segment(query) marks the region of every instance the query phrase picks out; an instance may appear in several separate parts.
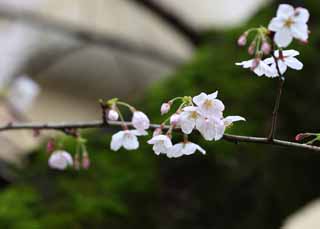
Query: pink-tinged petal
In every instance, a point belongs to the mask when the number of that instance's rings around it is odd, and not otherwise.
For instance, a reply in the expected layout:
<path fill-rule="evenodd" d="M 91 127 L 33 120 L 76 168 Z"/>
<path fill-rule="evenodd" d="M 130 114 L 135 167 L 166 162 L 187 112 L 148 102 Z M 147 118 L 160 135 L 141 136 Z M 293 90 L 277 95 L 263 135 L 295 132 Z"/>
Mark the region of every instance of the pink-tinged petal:
<path fill-rule="evenodd" d="M 73 160 L 70 154 L 69 153 L 65 151 L 60 150 L 52 153 L 48 161 L 48 166 L 54 169 L 63 170 L 67 168 L 68 166 L 72 166 L 73 164 Z"/>
<path fill-rule="evenodd" d="M 199 106 L 200 105 L 206 100 L 208 96 L 206 95 L 208 94 L 202 93 L 194 97 L 193 98 L 193 102 L 197 105 Z"/>
<path fill-rule="evenodd" d="M 222 101 L 218 99 L 214 99 L 213 101 L 214 105 L 213 106 L 215 110 L 220 111 L 224 111 L 225 107 L 225 106 Z"/>
<path fill-rule="evenodd" d="M 284 24 L 283 20 L 280 18 L 273 18 L 269 24 L 268 28 L 271 32 L 272 31 L 276 32 L 282 29 L 284 25 Z"/>
<path fill-rule="evenodd" d="M 301 62 L 297 59 L 293 57 L 290 57 L 285 59 L 285 64 L 291 68 L 297 70 L 302 70 L 303 68 L 303 63 Z"/>
<path fill-rule="evenodd" d="M 296 7 L 295 14 L 295 20 L 303 23 L 307 23 L 310 17 L 310 14 L 308 10 L 304 8 L 300 7 L 298 7 L 297 9 Z"/>
<path fill-rule="evenodd" d="M 136 136 L 130 133 L 125 133 L 123 140 L 123 147 L 128 150 L 133 150 L 138 149 L 139 145 L 139 144 L 138 140 Z"/>
<path fill-rule="evenodd" d="M 133 114 L 132 120 L 132 124 L 135 128 L 139 130 L 143 130 L 148 129 L 150 125 L 150 121 L 146 114 L 140 111 L 135 111 Z"/>
<path fill-rule="evenodd" d="M 215 137 L 216 133 L 214 122 L 211 120 L 206 119 L 202 119 L 202 120 L 197 121 L 197 128 L 201 134 L 204 138 L 204 139 L 208 141 L 212 141 Z"/>
<path fill-rule="evenodd" d="M 309 32 L 307 24 L 303 23 L 294 23 L 291 27 L 291 32 L 294 38 L 304 41 L 308 40 L 309 34 Z"/>
<path fill-rule="evenodd" d="M 194 128 L 195 126 L 195 121 L 187 119 L 184 119 L 180 121 L 180 124 L 182 132 L 186 134 L 190 134 Z"/>
<path fill-rule="evenodd" d="M 214 139 L 216 140 L 214 141 L 217 141 L 223 138 L 224 132 L 225 132 L 225 128 L 224 123 L 220 123 L 222 124 L 216 125 L 216 134 Z"/>
<path fill-rule="evenodd" d="M 112 136 L 111 144 L 110 148 L 111 146 L 111 150 L 116 151 L 118 151 L 121 147 L 123 143 L 122 143 L 123 141 L 124 131 L 120 131 Z"/>
<path fill-rule="evenodd" d="M 215 92 L 208 95 L 208 99 L 213 100 L 211 99 L 216 99 L 218 95 L 218 91 Z"/>
<path fill-rule="evenodd" d="M 290 17 L 294 15 L 295 11 L 294 7 L 288 4 L 280 4 L 277 11 L 277 17 L 286 18 L 286 17 Z"/>
<path fill-rule="evenodd" d="M 284 29 L 277 31 L 274 37 L 274 40 L 276 44 L 280 47 L 286 47 L 292 42 L 293 38 L 291 33 L 289 29 L 288 28 L 284 28 Z"/>

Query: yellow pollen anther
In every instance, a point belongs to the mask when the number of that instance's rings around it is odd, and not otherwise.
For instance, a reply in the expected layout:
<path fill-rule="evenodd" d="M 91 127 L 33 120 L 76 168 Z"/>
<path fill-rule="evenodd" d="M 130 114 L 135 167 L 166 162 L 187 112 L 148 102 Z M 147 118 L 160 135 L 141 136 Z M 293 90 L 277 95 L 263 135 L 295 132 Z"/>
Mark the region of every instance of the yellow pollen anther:
<path fill-rule="evenodd" d="M 285 19 L 284 26 L 290 28 L 294 23 L 295 22 L 291 19 L 293 18 L 288 18 L 286 21 Z"/>

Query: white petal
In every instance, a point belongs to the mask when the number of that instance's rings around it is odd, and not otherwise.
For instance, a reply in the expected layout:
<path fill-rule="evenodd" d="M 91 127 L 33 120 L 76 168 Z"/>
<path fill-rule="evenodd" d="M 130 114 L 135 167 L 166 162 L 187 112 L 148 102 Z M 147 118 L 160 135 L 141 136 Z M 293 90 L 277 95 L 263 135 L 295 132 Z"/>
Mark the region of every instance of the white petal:
<path fill-rule="evenodd" d="M 291 32 L 294 38 L 304 41 L 307 41 L 309 36 L 309 32 L 307 24 L 303 23 L 294 23 L 291 27 Z"/>
<path fill-rule="evenodd" d="M 278 31 L 282 29 L 284 25 L 283 20 L 280 18 L 273 18 L 269 24 L 268 28 L 270 31 L 274 31 L 274 32 Z"/>
<path fill-rule="evenodd" d="M 245 118 L 244 118 L 240 116 L 230 116 L 226 117 L 223 121 L 224 121 L 224 125 L 227 126 L 228 126 L 234 122 L 239 121 L 246 121 Z"/>
<path fill-rule="evenodd" d="M 223 136 L 225 131 L 225 127 L 224 124 L 219 124 L 221 125 L 217 125 L 215 128 L 216 130 L 216 134 L 214 139 L 216 140 L 214 141 L 217 141 L 221 139 L 222 139 Z"/>
<path fill-rule="evenodd" d="M 150 125 L 150 121 L 146 114 L 140 111 L 135 111 L 133 114 L 132 120 L 132 124 L 135 128 L 139 130 L 143 130 L 148 129 Z"/>
<path fill-rule="evenodd" d="M 290 58 L 285 58 L 285 64 L 289 66 L 291 68 L 297 70 L 301 70 L 303 67 L 303 63 L 301 62 L 297 59 L 293 57 L 288 57 Z"/>
<path fill-rule="evenodd" d="M 242 66 L 244 68 L 251 68 L 253 63 L 253 60 L 246 60 L 248 61 L 244 61 L 236 63 L 234 63 L 238 66 Z"/>
<path fill-rule="evenodd" d="M 287 71 L 287 66 L 284 61 L 280 60 L 278 60 L 278 64 L 280 71 L 282 75 Z"/>
<path fill-rule="evenodd" d="M 289 29 L 288 28 L 284 28 L 280 30 L 275 33 L 275 35 L 274 39 L 276 43 L 279 47 L 286 47 L 292 42 L 293 38 Z"/>
<path fill-rule="evenodd" d="M 144 136 L 148 135 L 148 132 L 144 130 L 130 130 L 131 133 L 137 136 Z"/>
<path fill-rule="evenodd" d="M 296 50 L 292 49 L 288 50 L 286 50 L 282 51 L 283 56 L 286 57 L 293 57 L 301 54 L 300 53 L 300 52 Z M 279 50 L 275 51 L 276 58 L 277 57 L 279 57 Z"/>
<path fill-rule="evenodd" d="M 128 150 L 133 150 L 138 149 L 139 145 L 139 144 L 138 140 L 136 136 L 130 133 L 126 133 L 124 134 L 123 143 L 123 147 Z"/>
<path fill-rule="evenodd" d="M 208 99 L 211 99 L 209 100 L 217 98 L 218 95 L 218 91 L 215 92 L 208 95 Z"/>
<path fill-rule="evenodd" d="M 212 141 L 215 137 L 216 133 L 214 124 L 212 120 L 205 120 L 204 118 L 202 119 L 197 121 L 197 128 L 201 134 L 204 138 L 204 139 L 208 141 Z"/>
<path fill-rule="evenodd" d="M 275 63 L 274 58 L 272 57 L 271 57 L 264 59 L 263 62 L 268 65 L 271 64 Z"/>
<path fill-rule="evenodd" d="M 197 149 L 196 144 L 189 142 L 185 144 L 184 145 L 183 150 L 182 150 L 184 155 L 190 155 L 195 153 Z"/>
<path fill-rule="evenodd" d="M 112 136 L 111 145 L 111 150 L 116 151 L 118 151 L 121 147 L 123 143 L 123 141 L 124 131 L 120 131 Z"/>
<path fill-rule="evenodd" d="M 195 106 L 186 106 L 188 107 L 184 107 L 183 110 L 184 111 L 190 112 L 197 111 L 198 111 L 198 108 Z"/>
<path fill-rule="evenodd" d="M 202 93 L 194 97 L 193 98 L 193 102 L 197 105 L 199 105 L 203 103 L 207 98 L 207 94 L 206 94 L 202 92 Z"/>
<path fill-rule="evenodd" d="M 194 128 L 195 126 L 195 122 L 194 120 L 186 119 L 181 119 L 180 124 L 182 132 L 186 134 L 190 134 Z"/>
<path fill-rule="evenodd" d="M 181 157 L 183 154 L 183 150 L 184 144 L 182 143 L 178 143 L 180 144 L 176 144 L 171 148 L 170 148 L 169 152 L 167 154 L 168 157 L 170 158 L 174 157 L 173 158 Z"/>
<path fill-rule="evenodd" d="M 294 15 L 295 11 L 293 7 L 291 5 L 287 4 L 280 4 L 277 11 L 277 17 L 289 17 Z"/>
<path fill-rule="evenodd" d="M 203 148 L 196 144 L 194 145 L 196 145 L 196 149 L 203 154 L 206 154 L 206 152 Z"/>
<path fill-rule="evenodd" d="M 297 9 L 296 7 L 295 14 L 295 20 L 296 20 L 303 23 L 307 23 L 309 19 L 310 15 L 310 14 L 308 10 L 304 8 L 298 7 Z"/>

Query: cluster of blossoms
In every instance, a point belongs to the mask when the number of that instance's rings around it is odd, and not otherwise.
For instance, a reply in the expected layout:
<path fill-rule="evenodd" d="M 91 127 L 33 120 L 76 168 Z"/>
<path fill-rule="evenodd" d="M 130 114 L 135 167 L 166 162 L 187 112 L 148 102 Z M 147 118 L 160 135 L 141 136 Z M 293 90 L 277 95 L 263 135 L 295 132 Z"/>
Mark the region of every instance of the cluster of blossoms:
<path fill-rule="evenodd" d="M 178 97 L 173 99 L 167 103 L 162 104 L 161 109 L 161 114 L 163 115 L 169 112 L 174 102 L 180 101 L 180 107 L 170 116 L 153 132 L 153 137 L 147 142 L 153 146 L 153 150 L 156 155 L 164 154 L 171 158 L 175 158 L 185 155 L 191 155 L 198 150 L 205 155 L 205 150 L 198 145 L 189 141 L 187 136 L 195 129 L 199 131 L 204 138 L 209 141 L 217 141 L 222 138 L 227 127 L 236 121 L 246 120 L 239 116 L 233 116 L 223 117 L 223 112 L 225 108 L 224 104 L 217 98 L 218 92 L 216 92 L 208 95 L 204 93 L 194 97 Z M 128 104 L 121 102 L 114 98 L 107 103 L 110 108 L 108 115 L 108 119 L 115 122 L 120 117 L 122 122 L 123 130 L 118 132 L 112 136 L 111 145 L 112 150 L 117 151 L 122 147 L 128 150 L 136 150 L 139 146 L 138 136 L 148 135 L 146 131 L 150 126 L 150 121 L 146 114 L 137 110 Z M 134 129 L 129 130 L 128 125 L 124 122 L 120 111 L 117 105 L 122 105 L 128 107 L 133 114 L 131 123 Z M 180 143 L 174 144 L 171 142 L 173 130 L 180 128 L 184 135 L 184 140 Z"/>
<path fill-rule="evenodd" d="M 238 45 L 242 46 L 246 45 L 248 36 L 252 33 L 255 33 L 254 39 L 249 46 L 248 51 L 249 55 L 254 55 L 254 59 L 237 63 L 235 64 L 246 68 L 250 68 L 253 72 L 259 76 L 265 76 L 271 78 L 282 77 L 288 67 L 296 70 L 300 70 L 303 68 L 303 64 L 295 57 L 299 55 L 299 52 L 295 50 L 284 50 L 282 49 L 288 47 L 294 38 L 304 43 L 307 43 L 309 32 L 307 23 L 309 19 L 309 14 L 308 10 L 300 7 L 298 8 L 294 8 L 290 5 L 286 4 L 281 4 L 278 9 L 276 17 L 273 18 L 269 24 L 268 28 L 262 27 L 250 29 L 240 36 L 238 40 Z M 265 55 L 269 55 L 272 51 L 272 56 L 263 60 L 262 59 Z"/>
<path fill-rule="evenodd" d="M 60 170 L 64 170 L 68 168 L 68 167 L 72 167 L 76 170 L 79 170 L 80 168 L 87 169 L 90 167 L 90 161 L 88 152 L 86 146 L 86 140 L 80 137 L 81 136 L 77 136 L 76 153 L 73 158 L 70 153 L 63 149 L 63 142 L 56 143 L 55 139 L 50 139 L 47 144 L 47 151 L 50 156 L 48 162 L 49 167 L 53 169 Z"/>

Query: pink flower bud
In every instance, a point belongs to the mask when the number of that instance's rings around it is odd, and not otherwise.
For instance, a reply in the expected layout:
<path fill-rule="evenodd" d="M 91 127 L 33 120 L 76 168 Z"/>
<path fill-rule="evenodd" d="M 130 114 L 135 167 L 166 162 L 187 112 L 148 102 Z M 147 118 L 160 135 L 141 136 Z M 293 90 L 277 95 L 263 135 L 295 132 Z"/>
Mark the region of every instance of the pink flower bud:
<path fill-rule="evenodd" d="M 163 115 L 169 112 L 171 107 L 170 103 L 163 103 L 160 110 L 161 111 L 161 115 Z"/>
<path fill-rule="evenodd" d="M 170 124 L 174 126 L 178 125 L 179 124 L 180 116 L 179 114 L 173 114 L 170 118 Z"/>
<path fill-rule="evenodd" d="M 140 111 L 135 111 L 133 114 L 132 121 L 132 125 L 138 130 L 144 130 L 148 129 L 150 125 L 150 121 L 146 114 Z"/>
<path fill-rule="evenodd" d="M 305 133 L 299 133 L 299 134 L 295 136 L 295 140 L 297 141 L 301 141 L 306 138 L 312 136 L 313 136 L 313 134 Z"/>
<path fill-rule="evenodd" d="M 61 150 L 60 150 L 53 152 L 50 157 L 48 161 L 49 168 L 50 167 L 54 169 L 61 170 L 65 170 L 68 166 L 72 166 L 73 164 L 73 159 L 69 153 L 65 151 Z"/>
<path fill-rule="evenodd" d="M 82 168 L 85 169 L 89 169 L 90 165 L 90 161 L 88 153 L 85 151 L 84 153 L 83 151 L 82 158 Z"/>
<path fill-rule="evenodd" d="M 54 139 L 49 139 L 47 143 L 47 148 L 46 146 L 47 153 L 52 153 L 54 151 L 55 147 L 55 143 Z"/>
<path fill-rule="evenodd" d="M 239 37 L 237 42 L 239 46 L 245 46 L 247 42 L 247 34 L 245 33 L 243 34 Z"/>
<path fill-rule="evenodd" d="M 118 112 L 112 109 L 110 111 L 109 109 L 108 115 L 108 119 L 112 121 L 114 121 L 118 120 L 119 116 Z"/>
<path fill-rule="evenodd" d="M 159 135 L 163 134 L 162 133 L 162 129 L 160 128 L 156 128 L 153 133 L 153 137 Z"/>
<path fill-rule="evenodd" d="M 265 40 L 262 44 L 261 48 L 262 52 L 266 55 L 270 54 L 271 50 L 271 45 L 266 41 Z"/>
<path fill-rule="evenodd" d="M 254 55 L 255 53 L 256 44 L 255 43 L 251 43 L 251 44 L 248 48 L 248 52 L 250 55 Z"/>

